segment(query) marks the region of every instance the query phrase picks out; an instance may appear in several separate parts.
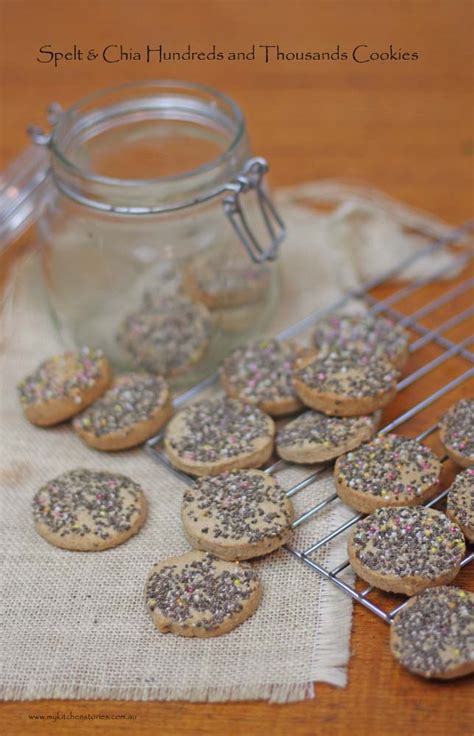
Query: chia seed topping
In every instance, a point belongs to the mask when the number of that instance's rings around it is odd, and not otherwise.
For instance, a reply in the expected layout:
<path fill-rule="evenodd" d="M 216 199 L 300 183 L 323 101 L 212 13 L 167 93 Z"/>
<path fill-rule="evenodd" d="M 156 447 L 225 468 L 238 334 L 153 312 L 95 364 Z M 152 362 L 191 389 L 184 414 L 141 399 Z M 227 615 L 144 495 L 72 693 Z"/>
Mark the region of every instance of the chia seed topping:
<path fill-rule="evenodd" d="M 298 350 L 294 345 L 282 343 L 276 340 L 262 340 L 235 350 L 225 361 L 221 369 L 221 374 L 240 398 L 255 404 L 263 402 L 276 402 L 286 398 L 298 399 L 292 383 L 292 370 L 298 355 Z"/>
<path fill-rule="evenodd" d="M 215 476 L 208 476 L 198 479 L 185 493 L 183 499 L 182 514 L 192 523 L 196 532 L 205 535 L 207 540 L 221 542 L 234 540 L 243 543 L 257 543 L 267 538 L 279 536 L 288 529 L 291 522 L 291 506 L 284 491 L 275 480 L 261 471 L 251 470 L 235 470 Z"/>
<path fill-rule="evenodd" d="M 371 397 L 383 394 L 394 386 L 398 373 L 385 359 L 350 352 L 338 353 L 332 352 L 321 357 L 317 357 L 305 367 L 297 369 L 293 377 L 310 387 L 324 393 L 332 393 L 355 398 Z"/>
<path fill-rule="evenodd" d="M 18 385 L 18 389 L 20 400 L 23 405 L 28 405 L 47 402 L 53 400 L 71 398 L 77 403 L 81 403 L 81 393 L 85 390 L 91 388 L 102 375 L 101 362 L 105 359 L 102 351 L 83 347 L 77 352 L 69 351 L 43 361 L 35 371 L 23 379 Z"/>
<path fill-rule="evenodd" d="M 307 411 L 291 421 L 278 431 L 276 440 L 277 446 L 285 447 L 302 444 L 321 445 L 326 449 L 339 448 L 351 441 L 354 435 L 368 429 L 370 434 L 374 431 L 376 423 L 375 415 L 368 415 L 353 417 L 332 417 L 317 411 Z"/>
<path fill-rule="evenodd" d="M 474 461 L 474 399 L 462 399 L 456 404 L 444 415 L 439 424 L 440 428 L 443 433 L 443 444 L 448 446 L 461 455 Z"/>
<path fill-rule="evenodd" d="M 460 524 L 470 540 L 474 542 L 474 468 L 468 468 L 457 475 L 455 480 L 449 490 L 447 501 L 447 511 L 450 517 Z"/>
<path fill-rule="evenodd" d="M 74 428 L 92 433 L 97 437 L 117 432 L 125 433 L 138 424 L 151 418 L 166 402 L 169 396 L 167 384 L 162 377 L 143 374 L 124 374 L 116 379 L 113 386 L 99 399 L 74 420 Z"/>
<path fill-rule="evenodd" d="M 425 590 L 396 615 L 392 624 L 391 641 L 392 651 L 396 659 L 411 672 L 428 677 L 443 676 L 458 668 L 471 665 L 474 672 L 474 594 L 456 587 L 442 586 Z"/>
<path fill-rule="evenodd" d="M 241 611 L 245 603 L 252 595 L 258 587 L 258 580 L 255 572 L 246 564 L 226 562 L 219 560 L 209 553 L 192 552 L 175 559 L 173 564 L 162 563 L 154 568 L 147 582 L 145 593 L 146 605 L 151 612 L 157 611 L 169 620 L 183 627 L 196 627 L 211 631 L 218 627 Z"/>
<path fill-rule="evenodd" d="M 335 470 L 336 479 L 354 491 L 370 494 L 381 498 L 389 504 L 397 501 L 401 506 L 404 501 L 410 501 L 422 496 L 430 488 L 437 483 L 441 469 L 441 463 L 431 450 L 416 440 L 405 437 L 390 434 L 385 436 L 380 436 L 339 458 Z"/>
<path fill-rule="evenodd" d="M 49 531 L 62 537 L 67 535 L 82 536 L 92 534 L 104 540 L 109 539 L 113 534 L 129 530 L 140 513 L 143 505 L 143 493 L 140 486 L 127 477 L 117 473 L 92 471 L 84 469 L 76 469 L 62 474 L 42 487 L 35 495 L 33 501 L 33 515 L 35 522 L 45 525 Z"/>
<path fill-rule="evenodd" d="M 237 400 L 226 398 L 204 399 L 187 407 L 177 414 L 168 425 L 166 437 L 173 449 L 186 460 L 205 463 L 233 457 L 254 450 L 256 441 L 271 436 L 273 432 L 273 423 L 270 418 L 256 407 Z M 173 428 L 179 424 L 179 436 L 173 437 Z"/>
<path fill-rule="evenodd" d="M 465 551 L 464 538 L 460 529 L 442 513 L 430 508 L 416 506 L 412 507 L 386 507 L 378 509 L 372 514 L 358 522 L 351 537 L 351 543 L 357 559 L 369 569 L 382 575 L 402 577 L 413 576 L 434 580 L 450 571 L 461 562 Z"/>
<path fill-rule="evenodd" d="M 183 295 L 153 300 L 153 304 L 128 316 L 118 332 L 117 340 L 130 354 L 136 367 L 152 373 L 166 376 L 179 374 L 184 372 L 201 358 L 208 344 L 210 333 L 210 318 L 208 310 L 204 305 L 195 303 Z"/>
<path fill-rule="evenodd" d="M 319 322 L 313 335 L 313 341 L 323 355 L 335 351 L 351 351 L 364 355 L 384 358 L 396 364 L 404 354 L 408 343 L 408 335 L 402 327 L 383 317 L 369 314 L 365 316 L 342 315 L 329 317 Z"/>

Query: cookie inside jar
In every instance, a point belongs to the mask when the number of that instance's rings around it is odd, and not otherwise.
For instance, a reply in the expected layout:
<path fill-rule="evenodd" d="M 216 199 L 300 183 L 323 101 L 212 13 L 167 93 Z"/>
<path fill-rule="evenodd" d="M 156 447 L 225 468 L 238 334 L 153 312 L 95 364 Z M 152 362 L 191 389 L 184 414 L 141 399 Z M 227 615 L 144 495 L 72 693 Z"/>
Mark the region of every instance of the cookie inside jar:
<path fill-rule="evenodd" d="M 83 100 L 64 112 L 58 112 L 48 143 L 55 184 L 38 225 L 42 241 L 41 266 L 48 305 L 54 321 L 68 343 L 102 348 L 119 370 L 144 370 L 164 376 L 175 387 L 185 388 L 211 373 L 232 348 L 262 333 L 277 297 L 277 253 L 285 229 L 270 199 L 264 180 L 268 167 L 265 159 L 253 158 L 244 118 L 235 102 L 218 91 L 186 82 L 141 82 L 103 91 Z"/>

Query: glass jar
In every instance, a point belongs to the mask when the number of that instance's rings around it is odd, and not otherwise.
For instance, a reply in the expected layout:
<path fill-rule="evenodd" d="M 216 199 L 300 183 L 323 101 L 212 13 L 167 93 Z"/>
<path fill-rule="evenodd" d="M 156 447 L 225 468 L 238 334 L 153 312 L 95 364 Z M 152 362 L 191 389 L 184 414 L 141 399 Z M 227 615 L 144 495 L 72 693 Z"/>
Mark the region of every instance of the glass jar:
<path fill-rule="evenodd" d="M 158 81 L 129 84 L 85 98 L 64 113 L 56 104 L 51 111 L 52 133 L 46 134 L 36 128 L 30 130 L 34 142 L 48 146 L 50 181 L 38 222 L 41 260 L 48 303 L 55 323 L 68 342 L 102 348 L 119 369 L 143 369 L 167 375 L 176 386 L 185 387 L 209 374 L 233 347 L 259 334 L 271 313 L 277 290 L 276 256 L 285 230 L 265 188 L 264 177 L 268 167 L 264 159 L 252 157 L 243 114 L 233 101 L 217 91 L 196 84 Z"/>

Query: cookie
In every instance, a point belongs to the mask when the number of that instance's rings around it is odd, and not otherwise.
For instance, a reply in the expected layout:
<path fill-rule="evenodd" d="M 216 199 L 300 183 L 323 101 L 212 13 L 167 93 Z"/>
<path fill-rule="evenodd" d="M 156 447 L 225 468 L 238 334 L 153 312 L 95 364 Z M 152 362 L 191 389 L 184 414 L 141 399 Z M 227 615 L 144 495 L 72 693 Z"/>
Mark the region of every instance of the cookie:
<path fill-rule="evenodd" d="M 384 317 L 369 314 L 365 315 L 339 315 L 327 317 L 318 323 L 313 334 L 313 341 L 322 356 L 332 352 L 349 351 L 354 352 L 367 356 L 381 357 L 387 360 L 400 371 L 405 365 L 409 356 L 408 345 L 408 333 L 399 325 Z"/>
<path fill-rule="evenodd" d="M 146 584 L 145 593 L 145 601 L 155 626 L 163 633 L 171 632 L 178 635 L 189 637 L 215 637 L 229 632 L 253 614 L 259 605 L 262 594 L 261 585 L 256 574 L 249 565 L 221 560 L 206 552 L 194 550 L 179 556 L 172 557 L 157 564 L 153 567 Z"/>
<path fill-rule="evenodd" d="M 384 407 L 395 396 L 398 373 L 394 367 L 383 358 L 346 352 L 344 353 L 330 353 L 322 357 L 306 357 L 298 361 L 293 376 L 294 385 L 299 398 L 309 407 L 333 416 L 355 416 L 372 413 Z"/>
<path fill-rule="evenodd" d="M 97 401 L 73 421 L 73 428 L 86 444 L 96 449 L 107 451 L 120 450 L 133 447 L 145 441 L 157 433 L 171 416 L 173 412 L 169 390 L 165 380 L 161 377 L 144 374 L 131 374 L 123 374 L 115 380 L 111 388 Z"/>
<path fill-rule="evenodd" d="M 448 410 L 439 423 L 439 427 L 440 439 L 448 454 L 456 463 L 462 467 L 469 467 L 474 465 L 474 399 L 463 399 Z"/>
<path fill-rule="evenodd" d="M 385 591 L 407 594 L 411 596 L 426 588 L 449 583 L 455 578 L 459 571 L 461 561 L 465 552 L 465 544 L 461 530 L 441 512 L 430 508 L 415 506 L 416 507 L 381 508 L 357 523 L 351 534 L 349 541 L 349 558 L 354 570 L 363 580 Z"/>
<path fill-rule="evenodd" d="M 186 537 L 193 548 L 211 552 L 219 558 L 227 560 L 242 560 L 266 554 L 285 544 L 291 536 L 291 526 L 294 516 L 292 503 L 274 478 L 261 470 L 235 470 L 215 476 L 201 477 L 184 493 L 181 516 Z"/>
<path fill-rule="evenodd" d="M 449 490 L 447 498 L 447 515 L 460 527 L 468 541 L 474 544 L 474 468 L 468 468 L 457 475 Z"/>
<path fill-rule="evenodd" d="M 98 551 L 117 546 L 139 531 L 146 518 L 146 499 L 139 485 L 126 476 L 116 473 L 83 469 L 75 469 L 61 475 L 44 485 L 35 495 L 33 501 L 33 516 L 36 529 L 45 540 L 58 547 L 70 550 L 85 551 Z"/>
<path fill-rule="evenodd" d="M 23 379 L 18 385 L 19 397 L 25 414 L 29 421 L 40 426 L 51 426 L 64 421 L 77 414 L 97 399 L 110 385 L 112 378 L 111 368 L 102 351 L 85 347 L 76 352 L 69 351 L 43 361 L 35 371 Z"/>
<path fill-rule="evenodd" d="M 237 307 L 257 302 L 262 299 L 265 295 L 270 283 L 270 272 L 267 264 L 252 265 L 247 259 L 242 258 L 223 262 L 223 255 L 221 250 L 213 251 L 193 259 L 184 271 L 184 287 L 192 299 L 203 303 L 210 309 Z"/>
<path fill-rule="evenodd" d="M 415 674 L 428 678 L 450 679 L 474 672 L 474 594 L 456 587 L 444 586 L 426 590 L 410 600 L 404 608 L 395 616 L 391 627 L 390 644 L 392 653 L 399 663 Z"/>
<path fill-rule="evenodd" d="M 354 417 L 332 417 L 320 412 L 310 410 L 302 414 L 288 423 L 276 433 L 276 449 L 279 456 L 288 461 L 303 464 L 325 462 L 335 458 L 357 447 L 373 435 L 380 420 L 380 411 L 374 414 Z"/>
<path fill-rule="evenodd" d="M 233 469 L 259 467 L 267 461 L 272 453 L 275 428 L 273 420 L 256 407 L 237 400 L 221 397 L 200 400 L 180 411 L 169 423 L 166 430 L 164 445 L 170 462 L 177 468 L 194 476 L 215 475 Z"/>
<path fill-rule="evenodd" d="M 360 512 L 369 513 L 378 508 L 389 506 L 408 506 L 417 505 L 434 496 L 438 489 L 438 483 L 441 470 L 441 463 L 434 453 L 427 447 L 416 440 L 393 434 L 379 436 L 337 459 L 334 471 L 334 478 L 338 495 L 348 505 Z"/>
<path fill-rule="evenodd" d="M 194 365 L 200 361 L 207 349 L 210 337 L 211 327 L 210 314 L 205 306 L 194 302 L 183 296 L 157 298 L 148 296 L 145 307 L 127 317 L 121 326 L 117 335 L 118 342 L 130 355 L 136 368 L 170 378 L 179 376 L 185 373 Z"/>
<path fill-rule="evenodd" d="M 271 340 L 260 340 L 235 350 L 225 359 L 220 370 L 220 381 L 228 396 L 252 403 L 271 415 L 276 416 L 292 413 L 302 408 L 302 404 L 295 391 L 292 380 L 292 372 L 295 362 L 301 353 L 301 349 L 290 343 L 283 343 L 273 339 Z"/>

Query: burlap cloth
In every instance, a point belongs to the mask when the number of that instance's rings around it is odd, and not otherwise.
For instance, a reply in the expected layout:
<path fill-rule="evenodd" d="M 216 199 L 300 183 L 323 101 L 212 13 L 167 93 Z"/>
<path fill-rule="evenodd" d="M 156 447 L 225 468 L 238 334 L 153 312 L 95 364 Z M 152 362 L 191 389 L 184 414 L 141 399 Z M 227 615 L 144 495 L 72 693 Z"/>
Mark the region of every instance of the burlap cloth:
<path fill-rule="evenodd" d="M 2 592 L 2 665 L 0 689 L 2 699 L 78 698 L 215 700 L 266 699 L 278 703 L 312 697 L 314 680 L 345 686 L 350 640 L 351 600 L 283 550 L 255 563 L 264 585 L 264 599 L 255 616 L 229 634 L 216 639 L 188 640 L 156 632 L 143 604 L 143 587 L 149 569 L 157 560 L 188 550 L 179 519 L 183 483 L 154 462 L 142 449 L 111 455 L 98 454 L 86 448 L 67 426 L 44 430 L 31 426 L 22 416 L 14 389 L 18 379 L 45 357 L 61 349 L 46 310 L 32 259 L 21 264 L 5 301 L 2 320 L 1 424 L 0 449 Z M 401 226 L 416 227 L 430 235 L 443 235 L 447 227 L 362 190 L 346 190 L 329 183 L 280 194 L 280 202 L 290 235 L 282 250 L 283 277 L 281 305 L 270 331 L 275 331 L 301 317 L 319 305 L 326 305 L 343 291 L 416 249 L 419 237 L 403 235 Z M 128 475 L 141 484 L 149 500 L 149 517 L 141 533 L 122 546 L 102 553 L 74 553 L 51 547 L 35 533 L 31 517 L 31 498 L 39 486 L 62 472 L 75 467 L 115 470 Z M 294 545 L 300 548 L 321 537 L 351 514 L 342 504 L 333 503 L 326 511 L 297 530 Z M 297 515 L 306 510 L 332 490 L 330 477 L 294 497 Z M 345 200 L 331 215 L 296 205 L 296 198 Z M 317 558 L 331 569 L 345 558 L 345 539 L 340 539 Z M 279 478 L 287 488 L 302 472 L 298 469 L 284 472 Z M 449 256 L 441 253 L 432 265 L 449 264 Z"/>

